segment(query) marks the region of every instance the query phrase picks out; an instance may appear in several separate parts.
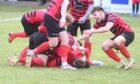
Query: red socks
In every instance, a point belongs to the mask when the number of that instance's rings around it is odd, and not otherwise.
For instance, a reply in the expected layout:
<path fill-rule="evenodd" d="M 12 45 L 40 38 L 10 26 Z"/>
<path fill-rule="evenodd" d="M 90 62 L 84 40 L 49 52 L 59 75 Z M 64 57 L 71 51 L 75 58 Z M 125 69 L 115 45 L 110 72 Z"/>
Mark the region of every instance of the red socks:
<path fill-rule="evenodd" d="M 90 59 L 90 52 L 88 48 L 84 48 L 86 49 L 86 60 L 89 61 Z"/>
<path fill-rule="evenodd" d="M 70 49 L 71 48 L 67 45 L 63 45 L 61 44 L 59 48 L 58 56 L 62 57 L 61 58 L 62 63 L 63 62 L 67 62 L 68 53 Z"/>
<path fill-rule="evenodd" d="M 121 44 L 123 45 L 118 46 L 119 49 L 122 54 L 123 54 L 128 60 L 131 56 L 127 49 L 125 45 Z"/>
<path fill-rule="evenodd" d="M 121 57 L 120 59 L 115 52 L 110 48 L 105 51 L 105 52 L 109 57 L 118 62 L 120 62 L 121 61 Z"/>
<path fill-rule="evenodd" d="M 87 61 L 89 61 L 91 52 L 92 46 L 93 45 L 89 42 L 87 43 L 85 43 L 84 46 L 86 49 L 86 57 Z"/>
<path fill-rule="evenodd" d="M 89 49 L 89 54 L 91 54 L 92 45 L 89 41 L 89 43 L 85 43 L 84 46 L 84 47 Z"/>
<path fill-rule="evenodd" d="M 45 42 L 43 43 L 33 50 L 34 53 L 37 54 L 41 52 L 46 51 L 50 49 L 49 42 Z"/>
<path fill-rule="evenodd" d="M 29 48 L 29 46 L 26 46 L 22 51 L 20 54 L 20 63 L 26 64 L 25 63 L 26 59 L 25 54 L 26 56 L 27 51 Z"/>
<path fill-rule="evenodd" d="M 80 50 L 75 50 L 77 51 L 72 51 L 70 54 L 75 58 L 81 57 L 82 55 L 82 51 Z"/>
<path fill-rule="evenodd" d="M 45 64 L 42 59 L 33 57 L 32 60 L 32 65 L 35 66 L 45 67 Z M 25 57 L 28 49 L 30 48 L 28 46 L 24 48 L 20 54 L 20 63 L 21 63 L 25 64 L 26 60 L 26 57 Z"/>
<path fill-rule="evenodd" d="M 27 37 L 26 33 L 24 32 L 11 32 L 10 34 L 16 37 Z"/>

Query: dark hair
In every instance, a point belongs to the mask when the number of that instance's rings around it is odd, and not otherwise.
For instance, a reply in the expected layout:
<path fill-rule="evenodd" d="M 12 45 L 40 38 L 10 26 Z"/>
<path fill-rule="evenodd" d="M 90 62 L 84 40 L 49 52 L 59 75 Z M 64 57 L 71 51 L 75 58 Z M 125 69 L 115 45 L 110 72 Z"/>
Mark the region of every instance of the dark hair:
<path fill-rule="evenodd" d="M 85 68 L 89 68 L 89 62 L 87 61 L 83 61 L 82 59 L 78 58 L 76 58 L 73 63 L 73 66 L 76 68 L 80 68 L 78 69 Z"/>
<path fill-rule="evenodd" d="M 96 6 L 92 9 L 92 13 L 93 13 L 97 11 L 104 11 L 104 9 L 100 6 Z"/>

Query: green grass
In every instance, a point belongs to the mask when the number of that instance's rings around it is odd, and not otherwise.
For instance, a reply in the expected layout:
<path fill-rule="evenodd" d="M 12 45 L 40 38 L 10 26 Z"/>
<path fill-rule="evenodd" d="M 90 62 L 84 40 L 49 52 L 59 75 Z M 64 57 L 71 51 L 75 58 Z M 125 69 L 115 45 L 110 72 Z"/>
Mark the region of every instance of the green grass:
<path fill-rule="evenodd" d="M 122 15 L 126 22 L 131 25 L 136 34 L 136 36 L 135 40 L 128 48 L 131 53 L 132 53 L 136 60 L 136 66 L 131 70 L 117 69 L 113 68 L 118 64 L 112 60 L 102 51 L 100 47 L 102 42 L 108 38 L 112 35 L 111 33 L 97 34 L 96 34 L 91 37 L 93 45 L 91 58 L 97 60 L 102 60 L 106 64 L 102 67 L 92 67 L 88 69 L 74 70 L 63 70 L 56 68 L 38 68 L 34 67 L 29 69 L 24 67 L 25 66 L 18 65 L 20 66 L 12 67 L 8 66 L 7 61 L 7 57 L 12 56 L 17 53 L 18 55 L 22 49 L 28 44 L 28 39 L 24 39 L 20 38 L 15 39 L 12 44 L 9 44 L 7 40 L 8 35 L 7 37 L 8 32 L 15 31 L 22 31 L 23 29 L 19 19 L 16 21 L 0 22 L 0 72 L 0 84 L 113 84 L 140 84 L 139 82 L 140 78 L 140 71 L 139 73 L 140 67 L 140 59 L 139 55 L 140 49 L 139 43 L 140 43 L 139 37 L 140 39 L 140 28 L 139 30 L 140 24 L 140 17 L 130 17 L 127 15 Z M 3 4 L 0 3 L 0 20 L 9 18 L 20 17 L 23 13 L 32 9 L 36 9 L 41 7 L 35 6 L 31 6 Z M 120 55 L 123 59 L 125 59 L 124 57 Z M 94 21 L 95 20 L 92 20 L 92 25 Z"/>

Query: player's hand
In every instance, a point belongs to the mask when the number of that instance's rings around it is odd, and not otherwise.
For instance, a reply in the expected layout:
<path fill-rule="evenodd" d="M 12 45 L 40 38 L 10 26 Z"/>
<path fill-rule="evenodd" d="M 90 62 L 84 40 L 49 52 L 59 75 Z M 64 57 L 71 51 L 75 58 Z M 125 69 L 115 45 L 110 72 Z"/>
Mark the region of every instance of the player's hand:
<path fill-rule="evenodd" d="M 63 28 L 64 27 L 66 22 L 65 17 L 61 17 L 59 25 L 60 25 L 60 28 Z"/>
<path fill-rule="evenodd" d="M 85 23 L 86 18 L 82 17 L 80 18 L 78 23 L 83 24 Z"/>

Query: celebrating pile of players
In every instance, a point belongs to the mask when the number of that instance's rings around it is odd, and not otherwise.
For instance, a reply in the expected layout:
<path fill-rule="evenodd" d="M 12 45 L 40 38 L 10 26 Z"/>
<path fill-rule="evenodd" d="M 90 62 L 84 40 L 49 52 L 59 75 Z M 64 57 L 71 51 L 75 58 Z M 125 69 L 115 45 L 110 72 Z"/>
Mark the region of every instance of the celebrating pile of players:
<path fill-rule="evenodd" d="M 132 29 L 118 14 L 112 13 L 107 13 L 102 7 L 98 6 L 93 6 L 94 2 L 93 0 L 52 0 L 49 5 L 46 9 L 42 9 L 32 10 L 30 11 L 25 13 L 22 17 L 21 22 L 24 29 L 24 31 L 18 32 L 11 32 L 7 35 L 9 35 L 8 39 L 9 43 L 12 43 L 17 37 L 24 38 L 29 38 L 29 43 L 21 52 L 18 56 L 11 56 L 8 58 L 8 62 L 10 66 L 14 66 L 18 64 L 20 64 L 24 65 L 29 68 L 30 67 L 36 66 L 41 67 L 58 67 L 62 69 L 73 69 L 88 68 L 91 66 L 101 66 L 105 64 L 101 61 L 92 60 L 91 61 L 90 56 L 92 56 L 91 52 L 95 50 L 92 50 L 92 45 L 94 45 L 90 40 L 92 34 L 108 32 L 108 31 L 112 32 L 114 36 L 110 37 L 105 41 L 103 42 L 102 47 L 103 51 L 108 55 L 108 57 L 112 59 L 118 63 L 118 65 L 116 68 L 121 69 L 119 68 L 130 69 L 135 65 L 135 60 L 128 50 L 127 48 L 133 41 L 135 37 L 135 35 Z M 119 57 L 115 51 L 115 50 L 120 52 L 128 61 L 129 62 L 128 64 Z M 92 18 L 97 21 L 96 22 L 92 24 L 94 26 L 91 26 L 90 19 L 93 19 Z M 80 28 L 81 34 L 81 36 L 77 37 L 78 28 Z M 83 44 L 79 41 L 84 40 Z M 89 17 L 90 13 L 93 17 Z M 95 51 L 93 54 L 96 53 Z"/>

